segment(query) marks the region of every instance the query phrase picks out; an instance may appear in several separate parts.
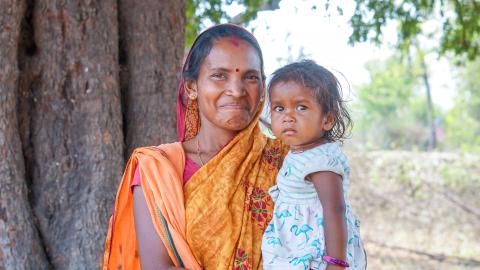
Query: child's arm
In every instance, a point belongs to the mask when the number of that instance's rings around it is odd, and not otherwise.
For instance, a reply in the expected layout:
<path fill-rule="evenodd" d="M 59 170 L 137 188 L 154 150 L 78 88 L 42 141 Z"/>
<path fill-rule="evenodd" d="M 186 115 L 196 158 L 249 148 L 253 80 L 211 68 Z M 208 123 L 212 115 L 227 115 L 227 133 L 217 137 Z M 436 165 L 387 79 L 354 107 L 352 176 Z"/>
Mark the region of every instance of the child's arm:
<path fill-rule="evenodd" d="M 312 173 L 306 177 L 314 184 L 323 208 L 324 228 L 326 251 L 326 255 L 345 261 L 346 261 L 347 228 L 345 217 L 345 205 L 342 184 L 342 177 L 335 173 L 326 171 Z M 345 269 L 345 268 L 338 266 L 328 265 L 327 270 Z"/>

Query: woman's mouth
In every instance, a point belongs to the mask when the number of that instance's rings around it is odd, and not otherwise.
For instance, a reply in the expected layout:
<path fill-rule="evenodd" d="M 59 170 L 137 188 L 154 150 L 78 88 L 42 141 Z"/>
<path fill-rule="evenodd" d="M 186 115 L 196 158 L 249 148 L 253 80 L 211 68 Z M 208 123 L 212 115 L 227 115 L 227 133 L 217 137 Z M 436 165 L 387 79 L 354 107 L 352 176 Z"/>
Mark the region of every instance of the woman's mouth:
<path fill-rule="evenodd" d="M 221 105 L 220 107 L 221 109 L 232 110 L 244 110 L 246 109 L 245 106 L 239 103 L 229 103 L 227 104 Z"/>

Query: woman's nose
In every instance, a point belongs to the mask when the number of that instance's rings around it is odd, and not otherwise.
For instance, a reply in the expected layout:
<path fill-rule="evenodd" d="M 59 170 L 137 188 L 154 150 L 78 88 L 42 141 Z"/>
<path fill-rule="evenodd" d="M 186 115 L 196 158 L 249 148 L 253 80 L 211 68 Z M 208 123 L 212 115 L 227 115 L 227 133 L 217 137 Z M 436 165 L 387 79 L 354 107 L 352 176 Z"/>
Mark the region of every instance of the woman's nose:
<path fill-rule="evenodd" d="M 227 94 L 228 92 L 231 96 L 238 97 L 244 96 L 246 91 L 245 90 L 243 81 L 240 79 L 232 79 L 227 86 Z"/>

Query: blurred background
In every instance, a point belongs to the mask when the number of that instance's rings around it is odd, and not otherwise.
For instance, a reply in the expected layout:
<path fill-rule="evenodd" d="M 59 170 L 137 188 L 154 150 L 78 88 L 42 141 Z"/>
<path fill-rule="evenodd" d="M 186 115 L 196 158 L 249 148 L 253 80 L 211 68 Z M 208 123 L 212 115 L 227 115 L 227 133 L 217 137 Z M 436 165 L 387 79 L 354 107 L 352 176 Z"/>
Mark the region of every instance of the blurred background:
<path fill-rule="evenodd" d="M 368 255 L 370 269 L 480 269 L 480 198 L 477 194 L 480 188 L 480 64 L 478 57 L 480 19 L 477 14 L 480 3 L 472 1 L 367 1 L 293 1 L 283 0 L 272 10 L 262 11 L 245 25 L 258 39 L 263 49 L 267 74 L 288 63 L 306 58 L 311 59 L 333 71 L 340 81 L 355 124 L 350 139 L 344 143 L 353 168 L 350 196 L 353 205 L 362 221 L 362 232 Z M 226 17 L 233 17 L 246 11 L 246 7 L 237 3 L 225 6 Z M 460 45 L 467 36 L 473 37 L 469 48 Z M 202 29 L 213 24 L 207 19 L 200 24 Z"/>
<path fill-rule="evenodd" d="M 354 123 L 350 138 L 344 145 L 352 166 L 351 202 L 361 220 L 361 233 L 367 249 L 369 269 L 480 269 L 480 85 L 480 2 L 476 0 L 350 0 L 185 0 L 173 1 L 143 0 L 62 1 L 4 0 L 0 5 L 0 269 L 97 269 L 102 262 L 103 245 L 115 194 L 125 163 L 135 147 L 174 141 L 176 85 L 184 56 L 198 33 L 215 23 L 230 22 L 241 24 L 254 33 L 263 49 L 267 76 L 282 65 L 307 58 L 332 70 L 341 83 Z"/>

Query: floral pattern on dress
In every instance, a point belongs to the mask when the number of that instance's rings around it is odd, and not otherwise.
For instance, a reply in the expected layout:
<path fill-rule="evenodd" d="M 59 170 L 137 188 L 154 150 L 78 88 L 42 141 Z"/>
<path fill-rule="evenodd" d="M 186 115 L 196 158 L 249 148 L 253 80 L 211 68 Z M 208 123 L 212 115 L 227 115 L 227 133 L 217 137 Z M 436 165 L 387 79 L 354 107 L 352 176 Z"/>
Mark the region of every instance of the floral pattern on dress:
<path fill-rule="evenodd" d="M 235 258 L 233 268 L 233 270 L 247 270 L 251 269 L 251 265 L 249 260 L 248 255 L 245 251 L 239 248 L 238 247 L 235 256 Z"/>

